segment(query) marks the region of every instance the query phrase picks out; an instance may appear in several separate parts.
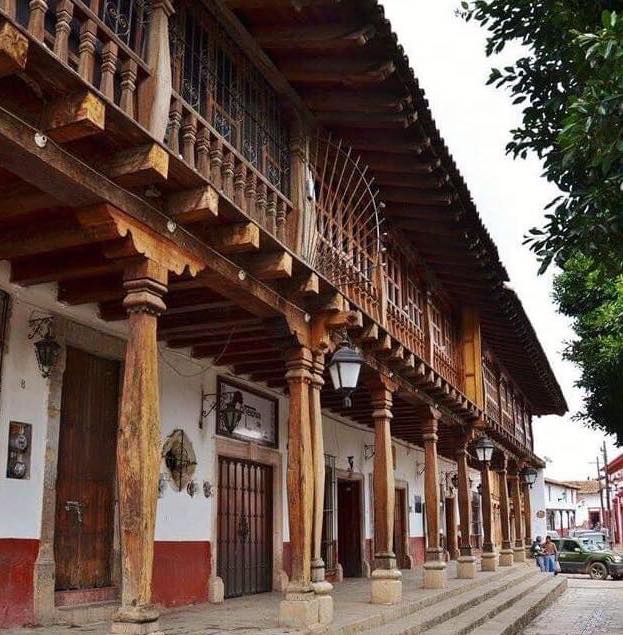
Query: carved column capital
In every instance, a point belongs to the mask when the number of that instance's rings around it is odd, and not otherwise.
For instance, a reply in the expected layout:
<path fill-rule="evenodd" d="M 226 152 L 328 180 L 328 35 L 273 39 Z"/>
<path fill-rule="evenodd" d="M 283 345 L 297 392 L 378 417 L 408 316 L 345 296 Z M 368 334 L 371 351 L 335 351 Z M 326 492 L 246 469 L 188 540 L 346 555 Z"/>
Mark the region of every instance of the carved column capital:
<path fill-rule="evenodd" d="M 301 347 L 292 350 L 288 352 L 286 360 L 286 379 L 289 384 L 294 383 L 305 383 L 310 384 L 312 380 L 313 361 L 312 352 L 307 348 Z"/>
<path fill-rule="evenodd" d="M 167 271 L 161 266 L 149 260 L 145 260 L 136 265 L 133 265 L 126 270 L 123 284 L 126 295 L 123 301 L 123 305 L 128 314 L 143 313 L 159 316 L 167 309 L 162 297 L 168 292 L 166 284 L 168 275 Z"/>

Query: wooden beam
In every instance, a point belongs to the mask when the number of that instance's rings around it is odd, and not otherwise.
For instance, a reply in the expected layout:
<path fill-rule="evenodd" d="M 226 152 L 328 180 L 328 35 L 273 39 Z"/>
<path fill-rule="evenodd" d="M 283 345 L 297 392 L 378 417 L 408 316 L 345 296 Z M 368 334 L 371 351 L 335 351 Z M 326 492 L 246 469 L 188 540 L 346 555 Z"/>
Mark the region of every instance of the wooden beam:
<path fill-rule="evenodd" d="M 105 103 L 93 93 L 88 91 L 68 95 L 64 95 L 47 104 L 44 109 L 42 121 L 42 126 L 49 137 L 60 143 L 65 143 L 92 136 L 103 132 L 105 127 Z"/>
<path fill-rule="evenodd" d="M 253 275 L 260 280 L 274 280 L 286 278 L 291 278 L 293 261 L 291 254 L 285 251 L 260 254 L 252 258 L 249 263 L 249 268 Z"/>
<path fill-rule="evenodd" d="M 433 190 L 432 191 L 412 189 L 406 184 L 402 187 L 382 187 L 382 199 L 388 203 L 396 202 L 399 203 L 408 203 L 416 205 L 427 205 L 445 207 L 450 206 L 456 199 L 456 195 L 452 192 L 441 192 Z"/>
<path fill-rule="evenodd" d="M 323 111 L 317 113 L 317 119 L 326 125 L 337 126 L 335 125 L 356 129 L 376 130 L 395 129 L 405 129 L 412 125 L 417 119 L 417 114 L 413 112 L 404 113 L 354 112 L 339 111 Z"/>
<path fill-rule="evenodd" d="M 403 112 L 412 101 L 411 96 L 387 92 L 369 91 L 365 92 L 342 89 L 333 89 L 329 91 L 313 89 L 301 89 L 302 97 L 310 109 L 318 113 L 335 111 L 358 112 L 370 113 L 377 112 L 386 113 L 391 112 L 398 113 Z"/>
<path fill-rule="evenodd" d="M 32 187 L 29 183 L 18 182 L 0 190 L 0 222 L 11 221 L 35 211 L 50 208 L 61 207 L 57 201 L 48 194 Z"/>
<path fill-rule="evenodd" d="M 382 82 L 392 75 L 396 70 L 393 60 L 368 60 L 363 57 L 353 57 L 349 58 L 337 57 L 314 57 L 296 58 L 289 56 L 283 62 L 277 64 L 281 71 L 291 83 L 302 82 L 306 84 L 318 84 L 335 83 L 346 86 L 376 84 Z"/>
<path fill-rule="evenodd" d="M 164 182 L 168 177 L 169 153 L 160 145 L 153 143 L 121 151 L 109 159 L 103 162 L 102 168 L 108 176 L 118 184 L 129 188 L 146 186 L 152 184 Z"/>
<path fill-rule="evenodd" d="M 26 66 L 29 43 L 27 38 L 16 28 L 8 22 L 4 22 L 0 27 L 0 78 L 9 76 L 24 70 Z"/>
<path fill-rule="evenodd" d="M 238 223 L 216 227 L 211 232 L 210 236 L 213 247 L 222 253 L 227 254 L 241 253 L 258 250 L 260 246 L 260 233 L 259 226 L 251 222 L 246 223 Z"/>
<path fill-rule="evenodd" d="M 387 153 L 365 152 L 362 157 L 370 168 L 372 170 L 377 173 L 393 172 L 399 172 L 405 174 L 432 174 L 439 169 L 441 165 L 441 161 L 437 159 L 424 159 L 414 160 L 413 156 L 413 152 L 407 152 L 402 155 L 399 153 Z M 417 148 L 421 150 L 422 146 L 418 145 Z"/>
<path fill-rule="evenodd" d="M 198 222 L 212 222 L 218 218 L 219 193 L 211 186 L 206 187 L 178 192 L 171 194 L 167 197 L 165 207 L 167 211 L 178 223 L 185 224 L 190 224 Z"/>
<path fill-rule="evenodd" d="M 64 282 L 59 285 L 58 294 L 58 300 L 66 304 L 73 305 L 104 302 L 123 299 L 123 289 L 121 276 L 102 276 L 100 277 L 86 278 Z"/>
<path fill-rule="evenodd" d="M 267 50 L 298 50 L 327 52 L 363 46 L 374 37 L 376 30 L 372 24 L 364 25 L 354 23 L 340 24 L 333 24 L 308 26 L 304 25 L 295 25 L 281 26 L 277 25 L 265 26 L 251 26 L 250 32 L 261 47 Z"/>

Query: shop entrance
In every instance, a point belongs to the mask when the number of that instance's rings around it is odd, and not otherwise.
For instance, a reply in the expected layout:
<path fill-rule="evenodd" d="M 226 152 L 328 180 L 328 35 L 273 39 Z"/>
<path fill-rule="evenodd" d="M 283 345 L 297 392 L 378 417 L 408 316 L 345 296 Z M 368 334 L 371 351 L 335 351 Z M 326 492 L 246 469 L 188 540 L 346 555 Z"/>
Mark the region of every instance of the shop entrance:
<path fill-rule="evenodd" d="M 343 480 L 339 479 L 337 484 L 338 514 L 338 560 L 342 567 L 344 577 L 358 577 L 362 575 L 361 543 L 361 482 L 356 480 Z"/>

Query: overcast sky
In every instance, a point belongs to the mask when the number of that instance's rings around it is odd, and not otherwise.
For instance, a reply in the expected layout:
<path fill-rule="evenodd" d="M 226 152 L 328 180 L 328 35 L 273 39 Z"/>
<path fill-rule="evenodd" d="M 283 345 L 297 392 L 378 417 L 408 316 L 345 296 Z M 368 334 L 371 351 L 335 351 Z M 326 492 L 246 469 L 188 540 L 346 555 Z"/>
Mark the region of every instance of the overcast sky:
<path fill-rule="evenodd" d="M 436 123 L 468 185 L 484 222 L 498 246 L 501 258 L 509 273 L 511 282 L 535 327 L 572 412 L 581 406 L 581 392 L 573 386 L 579 371 L 561 357 L 564 341 L 572 338 L 568 320 L 557 314 L 551 296 L 551 276 L 536 277 L 537 263 L 531 252 L 520 243 L 527 230 L 541 223 L 544 207 L 555 195 L 555 189 L 540 177 L 540 163 L 535 159 L 515 161 L 505 155 L 504 148 L 510 137 L 509 130 L 519 122 L 522 111 L 512 105 L 507 93 L 485 85 L 491 65 L 500 65 L 501 61 L 487 59 L 484 53 L 485 31 L 473 23 L 467 24 L 453 14 L 460 0 L 383 0 L 387 15 L 428 98 Z M 588 429 L 566 417 L 545 417 L 534 422 L 535 450 L 542 457 L 548 457 L 547 475 L 558 479 L 582 479 L 595 475 L 595 458 L 603 440 L 603 434 Z M 608 448 L 610 458 L 618 452 L 610 441 Z"/>

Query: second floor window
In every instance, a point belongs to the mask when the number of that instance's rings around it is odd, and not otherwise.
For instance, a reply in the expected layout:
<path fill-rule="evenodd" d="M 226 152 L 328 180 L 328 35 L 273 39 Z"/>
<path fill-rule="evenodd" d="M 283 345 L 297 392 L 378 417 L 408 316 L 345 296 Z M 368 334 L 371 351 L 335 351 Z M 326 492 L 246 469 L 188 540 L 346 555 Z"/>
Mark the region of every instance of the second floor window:
<path fill-rule="evenodd" d="M 290 155 L 288 126 L 283 117 L 278 96 L 256 68 L 207 10 L 184 0 L 176 4 L 176 12 L 171 20 L 170 34 L 173 84 L 174 91 L 228 143 L 232 146 L 254 167 L 285 195 L 289 194 L 289 169 Z"/>

